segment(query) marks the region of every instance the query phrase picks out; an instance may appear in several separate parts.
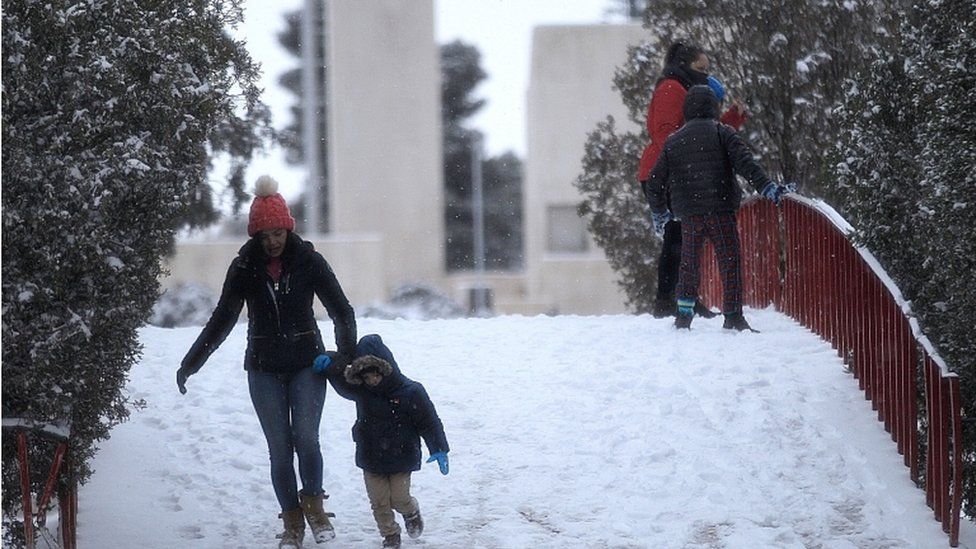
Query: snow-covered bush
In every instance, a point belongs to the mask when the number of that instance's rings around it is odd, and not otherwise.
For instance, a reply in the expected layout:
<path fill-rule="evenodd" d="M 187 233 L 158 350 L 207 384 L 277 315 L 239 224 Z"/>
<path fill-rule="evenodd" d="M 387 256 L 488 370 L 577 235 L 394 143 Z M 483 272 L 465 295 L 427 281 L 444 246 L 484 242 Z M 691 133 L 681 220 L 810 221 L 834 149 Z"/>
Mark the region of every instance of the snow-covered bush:
<path fill-rule="evenodd" d="M 650 218 L 650 210 L 634 177 L 644 142 L 634 133 L 619 133 L 611 116 L 588 137 L 582 162 L 583 172 L 575 184 L 585 198 L 578 208 L 579 215 L 587 219 L 589 229 L 595 241 L 604 251 L 617 277 L 617 282 L 625 293 L 627 305 L 637 313 L 650 313 L 656 292 L 657 262 L 661 240 L 654 235 Z"/>
<path fill-rule="evenodd" d="M 923 330 L 952 370 L 959 374 L 966 417 L 964 424 L 964 488 L 965 514 L 976 521 L 976 350 L 973 345 L 973 328 L 976 324 L 976 279 L 973 275 L 976 252 L 976 33 L 976 0 L 929 1 L 917 2 L 902 18 L 902 26 L 891 47 L 873 49 L 871 63 L 851 82 L 846 104 L 837 112 L 848 130 L 834 149 L 836 189 L 839 205 L 857 230 L 857 238 L 877 256 L 911 304 Z"/>
<path fill-rule="evenodd" d="M 219 296 L 208 287 L 197 284 L 185 283 L 164 291 L 155 304 L 148 324 L 161 327 L 203 326 L 209 319 L 217 303 Z"/>
<path fill-rule="evenodd" d="M 72 427 L 70 474 L 83 483 L 90 474 L 89 464 L 97 441 L 106 438 L 112 427 L 127 417 L 128 402 L 122 391 L 128 371 L 139 355 L 137 329 L 145 323 L 157 298 L 161 254 L 172 246 L 174 230 L 189 204 L 209 193 L 207 174 L 210 151 L 221 149 L 245 157 L 258 136 L 254 115 L 258 107 L 257 69 L 242 44 L 229 36 L 227 26 L 242 18 L 235 0 L 128 0 L 48 1 L 12 0 L 3 3 L 2 24 L 2 204 L 3 416 L 44 420 L 69 419 Z M 21 498 L 15 457 L 5 437 L 3 451 L 3 508 L 8 518 Z M 46 471 L 46 463 L 35 461 L 34 471 Z"/>
<path fill-rule="evenodd" d="M 385 319 L 395 319 L 400 318 L 412 320 L 424 320 L 448 318 L 459 318 L 465 315 L 464 309 L 456 302 L 438 289 L 428 285 L 418 283 L 403 285 L 395 289 L 389 301 L 385 303 L 370 304 L 357 313 L 361 316 Z"/>

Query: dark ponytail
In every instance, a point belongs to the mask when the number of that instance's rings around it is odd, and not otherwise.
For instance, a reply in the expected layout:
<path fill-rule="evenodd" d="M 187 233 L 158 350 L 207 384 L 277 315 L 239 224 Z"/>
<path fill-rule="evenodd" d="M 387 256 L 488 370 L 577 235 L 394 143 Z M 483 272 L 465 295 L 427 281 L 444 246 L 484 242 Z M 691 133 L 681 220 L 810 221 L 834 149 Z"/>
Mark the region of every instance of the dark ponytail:
<path fill-rule="evenodd" d="M 697 46 L 681 40 L 676 40 L 669 48 L 666 54 L 664 63 L 665 67 L 674 65 L 682 67 L 687 67 L 701 55 L 704 53 L 704 50 Z"/>

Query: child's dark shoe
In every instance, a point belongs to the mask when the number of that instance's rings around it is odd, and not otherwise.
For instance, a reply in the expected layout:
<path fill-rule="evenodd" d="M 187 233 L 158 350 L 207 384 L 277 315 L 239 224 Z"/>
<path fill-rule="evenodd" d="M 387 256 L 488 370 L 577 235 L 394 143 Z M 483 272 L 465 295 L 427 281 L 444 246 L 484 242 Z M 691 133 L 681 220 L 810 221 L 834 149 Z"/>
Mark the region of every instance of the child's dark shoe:
<path fill-rule="evenodd" d="M 699 300 L 694 304 L 694 313 L 699 316 L 708 319 L 716 317 L 719 313 L 713 311 L 706 306 Z"/>
<path fill-rule="evenodd" d="M 748 323 L 741 312 L 726 314 L 723 326 L 724 329 L 730 329 L 738 331 L 749 331 L 759 333 L 759 331 L 752 328 Z"/>
<path fill-rule="evenodd" d="M 382 548 L 401 549 L 401 538 L 400 534 L 393 534 L 384 537 Z"/>
<path fill-rule="evenodd" d="M 404 516 L 405 527 L 407 533 L 410 538 L 417 538 L 421 536 L 424 528 L 424 523 L 419 509 L 413 514 L 408 516 Z"/>
<path fill-rule="evenodd" d="M 694 315 L 688 314 L 684 314 L 680 313 L 675 316 L 674 327 L 677 329 L 689 329 Z"/>

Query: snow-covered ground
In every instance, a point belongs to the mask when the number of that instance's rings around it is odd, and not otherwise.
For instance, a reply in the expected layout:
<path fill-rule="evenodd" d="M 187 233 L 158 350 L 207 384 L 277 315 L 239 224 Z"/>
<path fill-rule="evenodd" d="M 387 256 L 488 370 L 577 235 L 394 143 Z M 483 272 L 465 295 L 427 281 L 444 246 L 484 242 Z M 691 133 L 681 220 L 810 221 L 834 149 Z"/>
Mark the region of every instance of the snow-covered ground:
<path fill-rule="evenodd" d="M 441 476 L 433 463 L 414 475 L 413 490 L 424 512 L 426 531 L 420 540 L 404 539 L 404 547 L 454 548 L 621 547 L 674 548 L 945 548 L 949 543 L 862 393 L 828 345 L 786 317 L 770 310 L 747 311 L 747 317 L 762 333 L 733 334 L 721 330 L 721 319 L 696 320 L 691 332 L 675 332 L 668 321 L 639 316 L 501 318 L 434 321 L 359 320 L 359 333 L 380 333 L 393 350 L 405 374 L 424 383 L 438 409 L 452 447 L 450 476 Z M 130 394 L 146 403 L 102 445 L 95 462 L 96 474 L 80 492 L 79 539 L 80 547 L 197 548 L 274 548 L 281 523 L 269 479 L 266 446 L 249 400 L 243 370 L 244 326 L 240 324 L 199 374 L 189 379 L 187 396 L 178 394 L 174 371 L 200 329 L 143 329 L 144 357 L 131 373 Z M 319 547 L 362 548 L 380 545 L 349 436 L 355 407 L 329 390 L 320 431 L 326 463 L 327 507 L 336 513 L 337 540 Z M 961 547 L 976 548 L 976 527 L 964 523 Z"/>

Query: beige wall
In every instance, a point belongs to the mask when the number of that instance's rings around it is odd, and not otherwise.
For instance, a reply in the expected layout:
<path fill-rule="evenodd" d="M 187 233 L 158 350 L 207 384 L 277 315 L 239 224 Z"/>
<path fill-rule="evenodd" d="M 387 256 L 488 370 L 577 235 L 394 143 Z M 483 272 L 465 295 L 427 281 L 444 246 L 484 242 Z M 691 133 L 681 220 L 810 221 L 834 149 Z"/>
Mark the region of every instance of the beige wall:
<path fill-rule="evenodd" d="M 312 240 L 314 246 L 329 262 L 350 302 L 357 307 L 385 299 L 385 282 L 383 276 L 383 249 L 381 239 L 376 235 L 367 235 L 346 236 L 341 240 L 329 237 L 321 237 Z M 182 242 L 178 244 L 174 256 L 166 260 L 165 267 L 170 273 L 161 279 L 162 289 L 169 289 L 184 283 L 191 283 L 206 286 L 219 295 L 230 264 L 247 238 L 242 236 L 240 240 L 226 240 L 202 242 Z M 324 308 L 316 301 L 316 314 L 324 315 Z"/>
<path fill-rule="evenodd" d="M 561 313 L 588 314 L 616 313 L 625 311 L 623 294 L 613 281 L 614 276 L 601 249 L 586 235 L 587 249 L 581 252 L 554 252 L 548 249 L 548 211 L 551 206 L 576 206 L 582 199 L 573 184 L 581 172 L 581 161 L 587 134 L 609 114 L 614 116 L 620 131 L 640 131 L 640 127 L 630 122 L 618 92 L 611 87 L 615 69 L 627 60 L 626 48 L 646 38 L 647 34 L 639 25 L 538 26 L 533 32 L 530 82 L 527 97 L 527 152 L 524 195 L 526 265 L 529 301 L 548 304 Z"/>
<path fill-rule="evenodd" d="M 435 40 L 433 0 L 329 0 L 327 14 L 329 166 L 329 178 L 332 230 L 337 235 L 369 233 L 381 240 L 384 295 L 402 283 L 419 282 L 442 286 L 444 277 L 443 176 L 441 144 L 439 50 Z M 351 257 L 353 266 L 361 263 Z"/>

